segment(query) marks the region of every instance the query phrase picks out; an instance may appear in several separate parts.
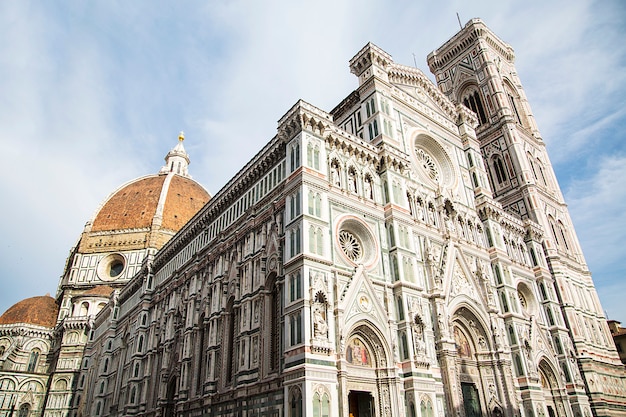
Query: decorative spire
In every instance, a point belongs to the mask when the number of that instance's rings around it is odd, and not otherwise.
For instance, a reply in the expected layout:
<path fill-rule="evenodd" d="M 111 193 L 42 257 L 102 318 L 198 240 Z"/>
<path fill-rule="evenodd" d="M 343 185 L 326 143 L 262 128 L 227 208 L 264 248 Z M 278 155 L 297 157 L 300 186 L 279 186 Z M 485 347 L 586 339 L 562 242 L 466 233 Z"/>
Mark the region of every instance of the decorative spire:
<path fill-rule="evenodd" d="M 161 169 L 159 173 L 162 174 L 174 173 L 189 178 L 191 178 L 188 172 L 188 166 L 190 162 L 189 157 L 183 146 L 184 137 L 184 133 L 182 130 L 178 136 L 178 142 L 174 148 L 168 152 L 165 158 L 166 164 Z"/>

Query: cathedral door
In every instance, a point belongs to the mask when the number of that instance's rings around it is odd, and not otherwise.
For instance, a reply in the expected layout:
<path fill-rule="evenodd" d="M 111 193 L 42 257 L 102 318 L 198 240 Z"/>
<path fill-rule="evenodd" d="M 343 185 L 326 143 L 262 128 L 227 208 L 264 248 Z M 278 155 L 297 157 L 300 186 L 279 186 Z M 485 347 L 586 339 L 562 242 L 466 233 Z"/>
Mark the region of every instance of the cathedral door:
<path fill-rule="evenodd" d="M 362 391 L 350 391 L 348 398 L 349 400 L 349 417 L 374 417 L 374 401 L 371 393 Z"/>
<path fill-rule="evenodd" d="M 479 396 L 478 391 L 474 383 L 461 383 L 464 408 L 466 417 L 481 417 L 481 411 Z"/>

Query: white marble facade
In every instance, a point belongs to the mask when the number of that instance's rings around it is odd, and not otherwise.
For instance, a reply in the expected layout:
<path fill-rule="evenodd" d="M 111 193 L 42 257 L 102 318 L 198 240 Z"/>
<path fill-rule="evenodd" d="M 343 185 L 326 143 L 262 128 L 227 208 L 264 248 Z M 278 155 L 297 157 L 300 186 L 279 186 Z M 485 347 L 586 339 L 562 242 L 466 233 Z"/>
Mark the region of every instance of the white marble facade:
<path fill-rule="evenodd" d="M 369 43 L 350 60 L 350 69 L 358 79 L 358 88 L 329 113 L 300 100 L 279 120 L 277 134 L 161 251 L 147 253 L 135 275 L 91 323 L 80 372 L 67 411 L 76 416 L 407 416 L 626 416 L 625 378 L 547 154 L 513 64 L 514 52 L 479 20 L 471 20 L 458 34 L 427 58 L 439 85 L 434 85 L 420 70 L 395 63 L 386 52 Z"/>

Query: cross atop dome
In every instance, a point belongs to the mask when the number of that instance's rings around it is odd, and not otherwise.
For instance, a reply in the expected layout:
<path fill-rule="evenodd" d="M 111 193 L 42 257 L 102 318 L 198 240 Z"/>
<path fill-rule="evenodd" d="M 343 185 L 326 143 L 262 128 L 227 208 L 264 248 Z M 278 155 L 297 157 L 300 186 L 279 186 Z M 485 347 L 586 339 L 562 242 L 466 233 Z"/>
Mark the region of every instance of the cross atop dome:
<path fill-rule="evenodd" d="M 174 173 L 190 179 L 191 177 L 188 173 L 188 166 L 190 162 L 189 156 L 185 150 L 183 144 L 184 139 L 185 139 L 183 130 L 178 134 L 178 142 L 174 148 L 168 152 L 165 158 L 166 164 L 161 169 L 159 173 L 162 174 Z"/>

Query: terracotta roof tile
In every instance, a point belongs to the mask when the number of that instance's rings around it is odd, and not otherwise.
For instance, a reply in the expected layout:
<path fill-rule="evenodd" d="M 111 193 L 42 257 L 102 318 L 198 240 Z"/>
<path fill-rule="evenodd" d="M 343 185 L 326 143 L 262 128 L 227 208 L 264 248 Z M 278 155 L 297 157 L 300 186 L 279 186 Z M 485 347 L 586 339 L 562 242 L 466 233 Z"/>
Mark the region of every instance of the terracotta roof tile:
<path fill-rule="evenodd" d="M 59 308 L 54 298 L 47 295 L 33 297 L 23 300 L 15 304 L 7 310 L 0 318 L 0 325 L 14 324 L 19 323 L 25 323 L 49 327 L 54 327 L 56 323 Z"/>

